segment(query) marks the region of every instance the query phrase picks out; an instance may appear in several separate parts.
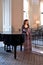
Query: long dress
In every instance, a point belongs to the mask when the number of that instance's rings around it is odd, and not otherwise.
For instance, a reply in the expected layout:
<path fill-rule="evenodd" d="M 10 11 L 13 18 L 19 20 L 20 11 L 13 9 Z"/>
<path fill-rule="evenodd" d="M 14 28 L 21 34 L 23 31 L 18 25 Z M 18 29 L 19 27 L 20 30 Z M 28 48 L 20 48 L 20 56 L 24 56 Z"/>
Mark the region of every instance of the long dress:
<path fill-rule="evenodd" d="M 25 50 L 30 52 L 32 49 L 31 39 L 31 35 L 30 28 L 23 28 L 22 30 L 25 35 L 25 38 L 24 49 Z M 27 33 L 29 34 L 26 34 Z"/>

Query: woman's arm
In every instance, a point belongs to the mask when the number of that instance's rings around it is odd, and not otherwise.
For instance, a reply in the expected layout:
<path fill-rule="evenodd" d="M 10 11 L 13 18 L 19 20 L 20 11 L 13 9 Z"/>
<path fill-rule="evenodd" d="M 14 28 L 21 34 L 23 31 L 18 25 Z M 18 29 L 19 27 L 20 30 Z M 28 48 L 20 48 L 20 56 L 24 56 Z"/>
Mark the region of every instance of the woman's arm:
<path fill-rule="evenodd" d="M 22 33 L 26 33 L 26 31 L 24 27 L 22 25 Z"/>

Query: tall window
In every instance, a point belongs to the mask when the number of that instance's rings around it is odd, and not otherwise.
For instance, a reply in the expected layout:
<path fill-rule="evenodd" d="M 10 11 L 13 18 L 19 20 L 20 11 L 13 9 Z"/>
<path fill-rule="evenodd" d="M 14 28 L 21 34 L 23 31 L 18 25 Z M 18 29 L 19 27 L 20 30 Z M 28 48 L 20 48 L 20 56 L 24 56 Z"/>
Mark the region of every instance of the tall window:
<path fill-rule="evenodd" d="M 23 0 L 23 19 L 26 20 L 24 19 L 29 19 L 29 15 L 28 17 L 29 13 L 28 15 L 29 4 L 28 0 Z"/>
<path fill-rule="evenodd" d="M 3 33 L 11 33 L 11 0 L 2 0 L 3 4 L 2 2 L 3 6 Z"/>
<path fill-rule="evenodd" d="M 40 2 L 40 17 L 41 25 L 43 25 L 43 2 Z"/>

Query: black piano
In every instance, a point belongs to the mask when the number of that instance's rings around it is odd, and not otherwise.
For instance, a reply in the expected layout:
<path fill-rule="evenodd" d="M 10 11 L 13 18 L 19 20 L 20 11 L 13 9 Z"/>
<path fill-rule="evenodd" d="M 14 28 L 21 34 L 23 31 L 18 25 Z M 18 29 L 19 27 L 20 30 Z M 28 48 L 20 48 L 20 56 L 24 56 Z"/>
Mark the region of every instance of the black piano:
<path fill-rule="evenodd" d="M 14 57 L 16 60 L 16 48 L 19 44 L 21 46 L 21 50 L 22 50 L 22 46 L 24 42 L 24 34 L 0 34 L 0 41 L 3 41 L 4 42 L 4 46 L 5 45 L 11 46 L 10 45 L 14 46 Z"/>

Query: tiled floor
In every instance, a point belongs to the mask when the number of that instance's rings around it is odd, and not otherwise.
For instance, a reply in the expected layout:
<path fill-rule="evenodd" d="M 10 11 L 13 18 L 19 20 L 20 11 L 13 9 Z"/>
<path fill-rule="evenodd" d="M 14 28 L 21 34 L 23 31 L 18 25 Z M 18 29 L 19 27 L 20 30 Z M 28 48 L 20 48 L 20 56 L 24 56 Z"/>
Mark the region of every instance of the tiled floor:
<path fill-rule="evenodd" d="M 41 53 L 40 55 L 35 53 L 30 53 L 23 50 L 22 52 L 19 50 L 17 50 L 17 57 L 15 61 L 14 57 L 13 52 L 9 53 L 3 50 L 5 49 L 2 47 L 0 47 L 0 65 L 43 65 L 43 55 Z"/>
<path fill-rule="evenodd" d="M 0 42 L 0 65 L 43 65 L 43 48 L 41 49 L 38 47 L 35 48 L 35 46 L 32 47 L 32 53 L 27 52 L 29 51 L 24 51 L 24 47 L 22 52 L 20 51 L 20 47 L 17 47 L 17 56 L 15 60 L 14 57 L 14 52 L 9 53 L 5 51 L 4 52 L 4 48 L 3 45 L 4 47 L 3 42 Z"/>

